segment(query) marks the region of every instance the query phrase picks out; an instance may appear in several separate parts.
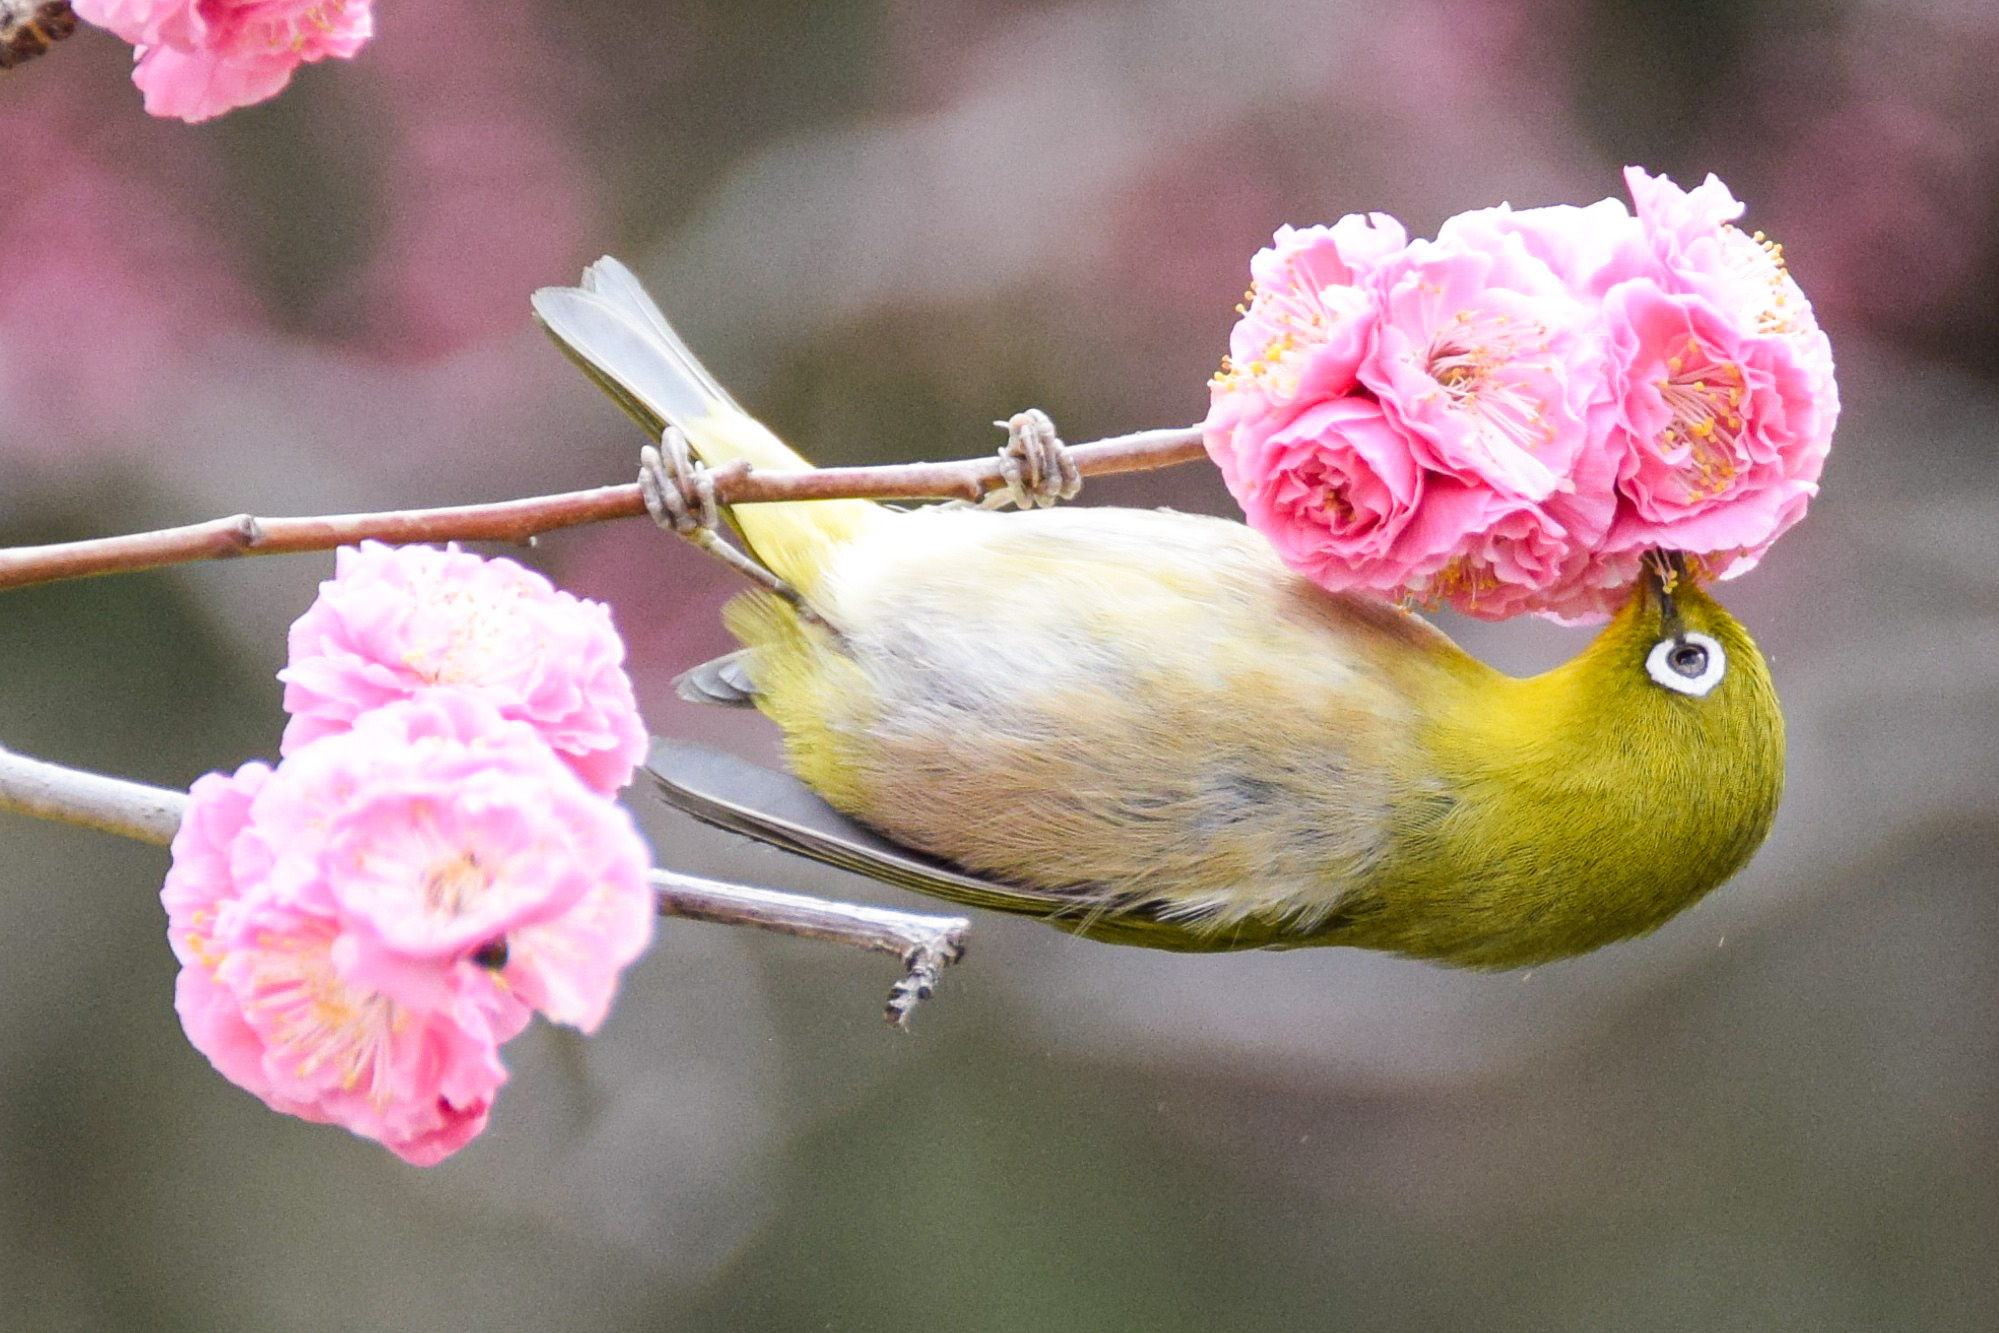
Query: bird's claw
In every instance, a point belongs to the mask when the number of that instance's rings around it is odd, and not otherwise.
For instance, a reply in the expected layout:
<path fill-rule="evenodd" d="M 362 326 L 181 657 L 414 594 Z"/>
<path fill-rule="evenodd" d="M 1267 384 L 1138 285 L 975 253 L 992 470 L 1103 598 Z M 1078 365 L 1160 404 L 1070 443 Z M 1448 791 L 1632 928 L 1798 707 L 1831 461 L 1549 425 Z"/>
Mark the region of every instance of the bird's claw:
<path fill-rule="evenodd" d="M 642 449 L 639 484 L 648 512 L 662 529 L 698 542 L 698 532 L 716 533 L 721 526 L 712 473 L 693 454 L 684 433 L 676 426 L 665 427 L 658 446 L 648 445 Z"/>
<path fill-rule="evenodd" d="M 1027 409 L 996 425 L 1008 431 L 1008 443 L 999 450 L 1003 487 L 990 492 L 982 503 L 984 507 L 1013 506 L 1020 509 L 1043 508 L 1074 498 L 1083 484 L 1081 474 L 1056 432 L 1050 417 L 1039 409 Z"/>
<path fill-rule="evenodd" d="M 933 995 L 943 968 L 962 959 L 966 950 L 962 940 L 966 922 L 954 921 L 934 938 L 915 944 L 902 955 L 906 975 L 892 987 L 885 1011 L 886 1022 L 897 1028 L 907 1030 L 910 1016 L 916 1006 Z"/>
<path fill-rule="evenodd" d="M 799 592 L 755 558 L 731 545 L 720 535 L 721 521 L 713 473 L 694 455 L 683 431 L 675 425 L 663 429 L 659 446 L 647 445 L 641 449 L 638 483 L 647 511 L 662 529 L 683 538 L 757 584 L 787 600 L 807 619 L 818 619 Z"/>

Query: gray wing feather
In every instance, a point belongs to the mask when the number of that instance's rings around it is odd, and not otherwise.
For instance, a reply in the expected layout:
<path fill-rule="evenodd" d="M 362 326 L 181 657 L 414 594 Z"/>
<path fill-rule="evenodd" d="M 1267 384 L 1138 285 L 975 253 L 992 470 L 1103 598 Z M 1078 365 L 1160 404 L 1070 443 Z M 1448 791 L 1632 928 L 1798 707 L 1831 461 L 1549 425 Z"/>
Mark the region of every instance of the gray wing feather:
<path fill-rule="evenodd" d="M 739 650 L 701 664 L 683 673 L 674 680 L 676 695 L 688 702 L 740 707 L 753 706 L 756 689 L 748 670 L 749 650 Z"/>
<path fill-rule="evenodd" d="M 964 904 L 1045 917 L 1076 910 L 1075 900 L 979 878 L 941 861 L 900 846 L 835 811 L 796 779 L 710 747 L 690 742 L 655 738 L 646 766 L 667 802 L 700 820 L 810 858 L 890 883 Z"/>
<path fill-rule="evenodd" d="M 1281 929 L 1236 927 L 1219 933 L 1159 916 L 1160 904 L 1140 898 L 1038 890 L 972 875 L 959 867 L 898 844 L 838 812 L 793 777 L 692 742 L 655 738 L 646 766 L 666 802 L 704 822 L 848 871 L 963 906 L 1033 916 L 1057 928 L 1108 942 L 1199 952 L 1291 945 Z"/>

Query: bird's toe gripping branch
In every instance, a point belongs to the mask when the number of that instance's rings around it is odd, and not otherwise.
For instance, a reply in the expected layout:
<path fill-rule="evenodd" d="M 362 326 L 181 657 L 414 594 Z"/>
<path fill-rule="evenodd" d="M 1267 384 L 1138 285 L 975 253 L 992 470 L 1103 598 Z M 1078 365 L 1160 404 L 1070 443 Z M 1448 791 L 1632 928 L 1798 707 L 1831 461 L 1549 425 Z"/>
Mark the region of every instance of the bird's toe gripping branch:
<path fill-rule="evenodd" d="M 717 542 L 720 522 L 712 474 L 693 454 L 683 431 L 677 426 L 667 426 L 663 432 L 659 446 L 647 445 L 642 449 L 639 484 L 648 512 L 662 529 L 706 547 L 702 534 Z"/>
<path fill-rule="evenodd" d="M 779 576 L 750 555 L 729 544 L 720 534 L 720 517 L 713 475 L 694 455 L 683 432 L 677 426 L 667 426 L 658 446 L 648 445 L 641 450 L 638 484 L 648 512 L 662 529 L 683 538 L 753 582 L 786 599 L 803 612 L 807 610 L 803 597 Z"/>
<path fill-rule="evenodd" d="M 885 1011 L 885 1018 L 891 1026 L 906 1030 L 913 1010 L 932 995 L 944 968 L 963 959 L 965 952 L 963 937 L 966 923 L 948 920 L 931 938 L 916 941 L 901 957 L 907 974 L 892 987 Z"/>
<path fill-rule="evenodd" d="M 999 451 L 1005 487 L 989 493 L 981 503 L 988 508 L 1010 505 L 1022 509 L 1046 507 L 1074 498 L 1082 485 L 1082 476 L 1047 414 L 1038 409 L 1029 409 L 994 424 L 1008 431 L 1008 442 Z"/>

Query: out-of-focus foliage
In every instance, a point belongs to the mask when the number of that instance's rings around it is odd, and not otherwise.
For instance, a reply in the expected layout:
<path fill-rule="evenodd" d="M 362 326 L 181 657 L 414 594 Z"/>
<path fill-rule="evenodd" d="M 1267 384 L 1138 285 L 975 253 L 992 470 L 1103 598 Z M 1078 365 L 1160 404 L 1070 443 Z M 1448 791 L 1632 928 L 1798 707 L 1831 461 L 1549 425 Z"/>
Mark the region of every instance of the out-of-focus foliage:
<path fill-rule="evenodd" d="M 1793 0 L 1660 6 L 1617 0 L 1097 0 L 529 5 L 520 0 L 382 0 L 379 37 L 356 62 L 305 69 L 279 100 L 194 129 L 141 115 L 122 44 L 87 32 L 0 82 L 0 541 L 49 540 L 241 511 L 306 512 L 478 499 L 623 479 L 640 441 L 528 325 L 526 295 L 608 250 L 635 263 L 696 346 L 755 412 L 825 461 L 967 454 L 999 443 L 987 421 L 1037 403 L 1074 439 L 1198 418 L 1253 252 L 1277 226 L 1384 208 L 1424 233 L 1461 208 L 1600 199 L 1629 160 L 1692 182 L 1718 171 L 1785 251 L 1835 341 L 1847 409 L 1813 516 L 1724 597 L 1771 655 L 1793 731 L 1790 791 L 1773 842 L 1739 880 L 1657 937 L 1525 976 L 1468 976 L 1339 951 L 1206 959 L 1123 951 L 992 918 L 907 1041 L 879 1026 L 880 960 L 670 921 L 597 1038 L 541 1032 L 516 1044 L 490 1133 L 428 1173 L 332 1130 L 274 1117 L 216 1076 L 178 1034 L 154 849 L 0 817 L 0 1320 L 9 1328 L 675 1328 L 1987 1328 L 1999 1321 L 1999 898 L 1999 583 L 1988 552 L 1999 525 L 1999 227 L 1999 9 L 1978 0 Z M 0 594 L 0 743 L 172 784 L 276 749 L 282 635 L 332 561 L 295 557 Z M 725 575 L 634 522 L 550 539 L 538 557 L 564 585 L 618 608 L 653 726 L 770 753 L 758 721 L 677 706 L 670 675 L 718 648 Z M 685 869 L 888 902 L 896 895 L 657 817 L 655 847 Z M 1502 666 L 1531 670 L 1577 650 L 1582 633 L 1520 622 L 1451 628 Z M 1091 484 L 1094 500 L 1221 508 L 1213 477 L 1190 469 Z"/>

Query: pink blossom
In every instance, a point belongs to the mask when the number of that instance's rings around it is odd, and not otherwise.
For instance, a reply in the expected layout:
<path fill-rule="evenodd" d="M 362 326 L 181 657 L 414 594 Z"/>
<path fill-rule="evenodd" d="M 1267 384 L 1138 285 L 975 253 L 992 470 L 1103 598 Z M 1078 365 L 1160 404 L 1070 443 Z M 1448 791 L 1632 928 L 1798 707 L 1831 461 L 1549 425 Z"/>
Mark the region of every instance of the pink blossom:
<path fill-rule="evenodd" d="M 1622 273 L 1641 261 L 1645 248 L 1644 234 L 1622 200 L 1606 198 L 1588 206 L 1555 205 L 1517 210 L 1506 204 L 1468 211 L 1447 219 L 1439 229 L 1439 241 L 1449 240 L 1474 249 L 1496 250 L 1515 242 L 1554 275 L 1576 299 L 1593 304 Z"/>
<path fill-rule="evenodd" d="M 1475 532 L 1466 537 L 1449 563 L 1432 578 L 1411 581 L 1405 589 L 1408 596 L 1428 605 L 1446 605 L 1484 619 L 1501 619 L 1531 611 L 1565 620 L 1599 618 L 1623 603 L 1628 581 L 1608 601 L 1594 595 L 1587 545 L 1573 540 L 1573 534 L 1550 509 L 1524 502 L 1497 505 Z"/>
<path fill-rule="evenodd" d="M 1535 607 L 1578 566 L 1612 521 L 1615 461 L 1604 448 L 1604 341 L 1592 311 L 1522 235 L 1504 228 L 1410 243 L 1391 219 L 1350 217 L 1333 227 L 1282 231 L 1252 266 L 1257 279 L 1215 390 L 1205 433 L 1210 453 L 1252 524 L 1269 537 L 1287 564 L 1328 587 L 1445 602 L 1487 617 Z M 1600 211 L 1584 219 L 1600 232 Z"/>
<path fill-rule="evenodd" d="M 199 964 L 212 971 L 217 957 L 209 940 L 220 932 L 219 916 L 232 910 L 241 898 L 236 885 L 259 882 L 269 872 L 269 851 L 260 841 L 240 837 L 249 821 L 251 801 L 271 777 L 271 767 L 260 762 L 245 763 L 234 775 L 206 774 L 194 783 L 190 802 L 173 841 L 173 862 L 162 889 L 162 902 L 169 915 L 169 942 L 182 965 Z"/>
<path fill-rule="evenodd" d="M 1214 458 L 1252 525 L 1268 535 L 1287 565 L 1322 583 L 1391 593 L 1442 568 L 1467 534 L 1483 522 L 1480 492 L 1453 479 L 1430 473 L 1414 461 L 1406 439 L 1388 421 L 1379 404 L 1364 396 L 1343 396 L 1314 403 L 1271 432 L 1243 432 L 1238 447 L 1215 452 Z"/>
<path fill-rule="evenodd" d="M 1362 277 L 1381 261 L 1403 251 L 1407 235 L 1394 219 L 1379 214 L 1347 216 L 1331 227 L 1280 228 L 1271 247 L 1260 250 L 1251 263 L 1252 283 L 1242 317 L 1231 334 L 1229 355 L 1220 378 L 1228 380 L 1232 393 L 1217 402 L 1232 424 L 1246 422 L 1280 426 L 1298 406 L 1351 391 L 1356 370 L 1371 347 L 1379 314 L 1373 289 L 1361 285 Z"/>
<path fill-rule="evenodd" d="M 505 559 L 488 560 L 459 550 L 366 543 L 337 553 L 335 576 L 291 629 L 289 664 L 278 676 L 285 682 L 284 706 L 291 714 L 281 752 L 291 755 L 317 739 L 344 731 L 360 716 L 393 701 L 444 688 L 469 693 L 496 707 L 504 716 L 528 723 L 596 790 L 609 794 L 625 784 L 646 752 L 647 737 L 623 663 L 624 647 L 604 606 L 557 590 L 542 576 Z"/>
<path fill-rule="evenodd" d="M 196 782 L 162 895 L 181 972 L 175 1001 L 190 1040 L 228 1077 L 278 1110 L 375 1138 L 411 1163 L 435 1164 L 480 1132 L 505 1073 L 497 1047 L 521 1030 L 533 1009 L 589 1031 L 605 1018 L 620 972 L 649 942 L 653 910 L 645 848 L 622 809 L 583 785 L 531 729 L 469 696 L 443 693 L 373 711 L 349 730 L 289 755 L 275 771 L 259 763 Z"/>
<path fill-rule="evenodd" d="M 1829 346 L 1775 247 L 1732 226 L 1742 207 L 1713 176 L 1691 193 L 1633 167 L 1627 174 L 1637 213 L 1610 199 L 1585 207 L 1483 208 L 1447 220 L 1435 241 L 1407 241 L 1391 219 L 1349 217 L 1331 228 L 1283 229 L 1251 266 L 1256 280 L 1212 392 L 1204 438 L 1231 491 L 1288 564 L 1330 588 L 1418 598 L 1493 619 L 1528 610 L 1564 619 L 1601 619 L 1617 606 L 1651 549 L 1686 552 L 1706 574 L 1740 572 L 1802 515 L 1821 468 L 1839 406 Z"/>
<path fill-rule="evenodd" d="M 1379 399 L 1425 465 L 1515 498 L 1538 502 L 1573 487 L 1573 473 L 1589 464 L 1591 406 L 1602 388 L 1602 351 L 1591 308 L 1577 299 L 1549 266 L 1533 256 L 1517 235 L 1496 234 L 1489 245 L 1475 246 L 1448 232 L 1435 242 L 1417 241 L 1376 273 L 1383 309 L 1376 353 L 1361 364 L 1356 376 Z M 1607 526 L 1608 505 L 1599 515 Z"/>
<path fill-rule="evenodd" d="M 1829 449 L 1840 407 L 1831 350 L 1808 301 L 1784 267 L 1780 248 L 1732 225 L 1744 208 L 1713 175 L 1691 192 L 1635 167 L 1626 172 L 1647 256 L 1605 295 L 1605 318 L 1614 349 L 1615 444 L 1620 454 L 1618 515 L 1603 550 L 1616 556 L 1654 547 L 1695 553 L 1709 572 L 1729 577 L 1751 568 L 1777 537 L 1803 517 Z"/>
<path fill-rule="evenodd" d="M 266 100 L 284 87 L 296 66 L 330 57 L 352 58 L 372 35 L 372 0 L 74 0 L 78 16 L 115 33 L 135 46 L 134 82 L 144 93 L 147 112 L 197 123 L 234 108 Z"/>
<path fill-rule="evenodd" d="M 340 932 L 332 919 L 285 905 L 269 891 L 273 844 L 253 825 L 252 806 L 274 776 L 265 764 L 247 764 L 231 777 L 213 773 L 196 782 L 186 816 L 173 844 L 174 861 L 161 894 L 169 915 L 169 938 L 183 965 L 176 984 L 176 1007 L 190 1040 L 226 1078 L 254 1093 L 276 1110 L 319 1123 L 336 1123 L 382 1142 L 404 1159 L 425 1166 L 440 1161 L 483 1129 L 495 1090 L 505 1079 L 491 1020 L 475 1011 L 418 1014 L 342 978 L 334 960 Z M 516 1000 L 506 1019 L 515 1031 L 527 1012 Z"/>
<path fill-rule="evenodd" d="M 310 798 L 324 791 L 342 793 L 337 821 L 315 798 L 269 807 L 268 828 L 291 843 L 325 847 L 319 863 L 285 862 L 272 873 L 287 895 L 331 907 L 353 926 L 358 940 L 357 969 L 381 964 L 383 987 L 414 986 L 401 997 L 418 1004 L 431 994 L 425 977 L 404 977 L 399 966 L 460 958 L 505 938 L 509 958 L 502 975 L 517 993 L 552 1019 L 593 1030 L 609 1008 L 618 972 L 649 941 L 654 901 L 644 881 L 649 857 L 624 810 L 578 780 L 532 726 L 503 719 L 489 704 L 467 694 L 438 690 L 412 702 L 388 705 L 358 720 L 353 730 L 289 753 L 280 769 Z M 545 993 L 573 998 L 546 1008 L 535 997 Z"/>

